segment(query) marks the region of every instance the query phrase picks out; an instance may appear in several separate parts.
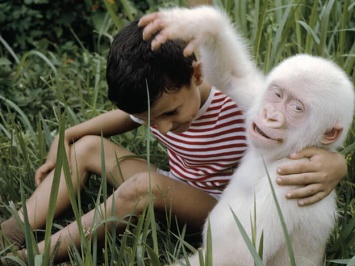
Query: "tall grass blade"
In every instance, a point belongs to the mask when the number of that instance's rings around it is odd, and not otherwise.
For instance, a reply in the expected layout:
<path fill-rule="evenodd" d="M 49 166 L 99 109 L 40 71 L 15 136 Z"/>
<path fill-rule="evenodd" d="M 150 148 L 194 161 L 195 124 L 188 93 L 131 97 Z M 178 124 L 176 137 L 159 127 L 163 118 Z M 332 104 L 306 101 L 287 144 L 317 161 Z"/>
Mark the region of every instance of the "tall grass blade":
<path fill-rule="evenodd" d="M 353 74 L 352 80 L 355 80 L 355 71 L 353 71 L 355 64 L 355 42 L 354 42 L 349 52 L 350 53 L 341 55 L 345 57 L 345 61 L 343 65 L 342 66 L 348 75 L 351 75 L 352 72 Z M 355 29 L 354 28 L 353 32 L 354 30 L 354 34 L 355 33 Z"/>
<path fill-rule="evenodd" d="M 257 19 L 255 18 L 254 22 L 254 27 L 258 30 L 254 31 L 255 33 L 253 37 L 252 35 L 252 40 L 254 40 L 254 55 L 256 62 L 259 62 L 260 58 L 260 49 L 261 41 L 263 34 L 263 26 L 265 19 L 266 14 L 268 5 L 268 1 L 263 1 L 262 10 L 261 8 L 260 19 Z M 255 14 L 255 17 L 258 17 L 259 17 L 259 14 Z"/>
<path fill-rule="evenodd" d="M 28 152 L 28 148 L 26 146 L 25 141 L 22 134 L 20 130 L 17 130 L 16 134 L 18 143 L 19 143 L 19 148 L 22 154 L 24 162 L 25 162 L 23 166 L 26 168 L 26 172 L 31 172 L 30 164 L 31 162 Z"/>
<path fill-rule="evenodd" d="M 111 242 L 109 243 L 111 252 L 111 259 L 110 266 L 112 266 L 115 264 L 116 258 L 115 245 L 116 247 L 116 227 L 114 226 L 110 226 Z M 112 203 L 111 214 L 113 218 L 115 215 L 115 198 L 113 193 L 112 198 Z M 105 235 L 105 239 L 109 239 L 107 235 Z M 108 222 L 107 220 L 106 222 Z"/>
<path fill-rule="evenodd" d="M 119 31 L 123 26 L 123 21 L 121 21 L 117 15 L 115 10 L 114 9 L 113 4 L 111 4 L 108 0 L 104 0 L 104 3 L 107 10 L 110 15 L 110 16 L 116 27 Z"/>
<path fill-rule="evenodd" d="M 137 223 L 137 224 L 135 228 L 135 237 L 136 235 L 134 242 L 132 246 L 131 260 L 130 260 L 131 262 L 135 261 L 134 259 L 137 255 L 138 246 L 140 241 L 140 237 L 142 233 L 143 229 L 143 226 L 144 220 L 142 217 L 144 217 L 146 213 L 147 208 L 144 208 L 144 210 L 141 217 L 140 216 Z"/>
<path fill-rule="evenodd" d="M 255 248 L 257 248 L 257 219 L 256 202 L 256 197 L 254 193 L 254 218 L 253 220 L 250 216 L 251 226 L 252 242 Z M 263 256 L 263 232 L 262 230 L 261 237 L 259 243 L 258 254 L 261 259 Z"/>
<path fill-rule="evenodd" d="M 251 238 L 253 239 L 251 239 L 254 246 L 255 248 L 257 243 L 257 238 L 256 221 L 256 201 L 255 192 L 254 194 L 254 220 L 251 215 L 250 218 L 251 229 L 250 227 L 251 232 Z"/>
<path fill-rule="evenodd" d="M 34 55 L 39 57 L 40 58 L 51 68 L 55 75 L 57 75 L 57 70 L 56 68 L 50 60 L 42 53 L 38 51 L 34 50 L 28 52 L 23 55 L 19 64 L 16 72 L 15 79 L 18 79 L 24 67 L 25 62 L 29 56 Z"/>
<path fill-rule="evenodd" d="M 230 208 L 231 211 L 235 221 L 238 227 L 242 237 L 250 252 L 254 260 L 255 265 L 258 266 L 262 266 L 264 265 L 261 258 L 259 257 L 258 253 L 255 248 L 253 244 L 240 221 L 234 212 L 232 208 Z"/>
<path fill-rule="evenodd" d="M 107 207 L 107 197 L 108 199 L 107 190 L 107 182 L 106 171 L 105 158 L 105 154 L 103 138 L 103 134 L 101 131 L 101 180 L 103 196 L 104 200 L 103 204 L 104 206 L 104 213 L 101 214 L 104 218 L 106 213 Z M 108 230 L 108 223 L 106 222 L 104 223 L 105 231 L 105 237 L 104 246 L 105 250 L 108 250 L 108 244 L 107 240 L 108 240 L 107 234 Z M 108 252 L 104 252 L 104 259 L 107 266 L 108 260 Z M 97 234 L 95 234 L 95 245 L 97 245 Z M 97 260 L 96 256 L 94 259 L 95 264 Z M 114 197 L 112 197 L 112 201 L 114 201 Z"/>
<path fill-rule="evenodd" d="M 160 266 L 161 264 L 159 258 L 155 252 L 151 247 L 148 246 L 150 245 L 147 245 L 145 246 L 148 253 L 151 261 L 150 264 L 151 265 L 156 266 Z"/>
<path fill-rule="evenodd" d="M 58 193 L 61 173 L 63 165 L 66 160 L 66 154 L 64 144 L 64 120 L 62 119 L 59 124 L 59 137 L 57 157 L 56 166 L 54 170 L 54 175 L 51 188 L 51 192 L 49 202 L 49 206 L 56 206 L 57 204 Z M 50 254 L 51 242 L 52 229 L 53 221 L 55 213 L 55 208 L 49 207 L 46 222 L 45 233 L 45 237 L 44 239 L 45 243 L 44 254 L 46 254 L 43 259 L 45 265 L 49 265 Z"/>
<path fill-rule="evenodd" d="M 20 61 L 16 54 L 10 46 L 6 41 L 1 35 L 0 33 L 0 41 L 4 46 L 10 54 L 14 59 L 17 64 L 21 63 L 20 62 Z"/>
<path fill-rule="evenodd" d="M 267 170 L 267 167 L 263 158 L 264 169 L 265 168 L 270 186 L 272 193 L 273 198 L 276 206 L 279 217 L 282 227 L 283 230 L 289 256 L 290 262 L 292 266 L 296 266 L 296 263 L 294 254 L 290 238 L 288 232 L 287 228 L 281 209 L 278 201 L 276 195 L 270 176 Z"/>
<path fill-rule="evenodd" d="M 178 239 L 178 245 L 177 250 L 178 252 L 181 248 L 182 250 L 183 256 L 186 260 L 188 266 L 190 265 L 189 261 L 188 260 L 189 255 L 186 250 L 185 247 L 192 253 L 194 253 L 198 252 L 200 261 L 200 264 L 203 265 L 204 263 L 203 254 L 202 256 L 201 249 L 197 250 L 190 244 L 185 240 L 186 231 L 186 227 L 185 225 L 180 233 L 180 231 L 179 227 L 177 227 L 178 231 L 178 235 L 177 235 L 173 233 L 171 234 Z M 174 256 L 172 256 L 175 262 L 178 259 Z M 176 223 L 178 226 L 177 220 Z M 174 253 L 177 254 L 177 252 Z"/>
<path fill-rule="evenodd" d="M 120 248 L 118 254 L 117 261 L 117 265 L 123 265 L 125 264 L 124 261 L 125 247 L 126 249 L 128 235 L 128 231 L 126 231 L 121 235 L 120 240 Z"/>
<path fill-rule="evenodd" d="M 24 226 L 25 240 L 27 249 L 28 261 L 28 266 L 34 266 L 34 262 L 33 260 L 35 253 L 38 253 L 38 249 L 33 236 L 32 232 L 31 227 L 28 220 L 28 212 L 26 207 L 26 203 L 25 194 L 23 188 L 23 182 L 21 177 L 20 179 L 20 186 L 21 200 L 23 208 L 22 209 L 24 221 Z M 17 212 L 16 215 L 17 221 L 21 224 Z"/>
<path fill-rule="evenodd" d="M 143 230 L 142 232 L 143 233 L 139 235 L 138 240 L 139 238 L 136 254 L 136 261 L 138 266 L 145 266 L 144 259 L 144 243 L 146 239 L 146 235 L 147 231 L 146 228 L 150 226 L 148 225 L 146 225 Z M 148 219 L 148 216 L 147 217 Z"/>
<path fill-rule="evenodd" d="M 328 33 L 328 27 L 329 23 L 330 15 L 331 10 L 335 1 L 336 0 L 329 0 L 326 5 L 323 11 L 321 19 L 320 28 L 320 43 L 318 51 L 318 55 L 323 56 L 325 56 L 325 52 L 327 51 L 326 46 L 326 41 Z"/>
<path fill-rule="evenodd" d="M 316 34 L 313 32 L 316 31 L 318 32 L 318 28 L 315 27 L 317 21 L 318 15 L 317 16 L 318 10 L 318 2 L 320 1 L 313 1 L 313 4 L 310 16 L 309 15 L 309 20 L 308 24 L 304 23 L 305 24 L 300 24 L 304 26 L 307 32 L 305 48 L 304 49 L 305 53 L 309 53 L 310 54 L 312 53 L 313 45 L 312 38 L 318 46 L 320 42 L 320 41 Z"/>
<path fill-rule="evenodd" d="M 94 61 L 96 64 L 95 78 L 94 89 L 94 96 L 91 104 L 95 110 L 96 108 L 98 97 L 100 87 L 99 86 L 101 78 L 101 74 L 100 72 L 101 68 L 101 64 L 100 60 L 94 60 Z"/>
<path fill-rule="evenodd" d="M 158 241 L 156 225 L 155 220 L 154 204 L 154 200 L 152 192 L 151 181 L 150 168 L 151 164 L 150 155 L 150 141 L 151 137 L 150 122 L 150 114 L 151 108 L 150 110 L 150 106 L 148 103 L 148 119 L 146 136 L 147 140 L 146 142 L 147 152 L 147 163 L 149 175 L 149 192 L 150 190 L 149 197 L 150 195 L 149 202 L 149 209 L 148 214 L 151 220 L 151 225 L 153 244 L 153 248 L 158 257 L 159 256 Z M 150 102 L 149 88 L 146 80 L 147 96 L 147 100 L 149 104 Z"/>
<path fill-rule="evenodd" d="M 271 55 L 270 55 L 273 61 L 272 61 L 274 66 L 275 65 L 280 61 L 281 61 L 281 53 L 283 49 L 283 47 L 287 40 L 288 30 L 290 28 L 290 24 L 292 24 L 292 20 L 290 20 L 290 16 L 292 9 L 295 6 L 291 4 L 286 6 L 286 9 L 282 17 L 282 19 L 279 23 L 278 28 L 274 37 L 272 46 Z"/>
<path fill-rule="evenodd" d="M 264 240 L 263 242 L 264 238 L 264 231 L 262 231 L 261 234 L 259 244 L 258 253 L 261 258 L 263 257 L 263 250 L 264 244 L 263 246 Z"/>
<path fill-rule="evenodd" d="M 348 266 L 355 266 L 355 256 L 354 256 L 350 259 L 342 259 L 332 260 L 328 260 L 328 262 L 339 264 L 340 264 Z"/>
<path fill-rule="evenodd" d="M 84 240 L 86 245 L 85 246 L 86 251 L 85 253 L 89 256 L 91 256 L 89 258 L 85 257 L 85 261 L 91 260 L 94 265 L 94 263 L 96 264 L 98 256 L 97 251 L 97 241 L 98 243 L 97 235 L 97 231 L 96 229 L 100 226 L 98 225 L 105 226 L 106 224 L 106 220 L 102 219 L 99 223 L 99 219 L 98 216 L 103 216 L 102 210 L 100 208 L 100 196 L 102 195 L 103 183 L 104 182 L 101 182 L 97 196 L 95 202 L 94 216 L 92 221 L 93 229 L 89 228 L 86 230 L 89 230 L 88 234 L 90 235 L 91 234 L 89 242 L 85 240 L 87 239 L 82 239 Z M 106 229 L 105 231 L 105 237 L 106 235 Z M 106 199 L 103 200 L 106 201 Z M 78 199 L 80 198 L 79 196 Z M 106 238 L 105 241 L 106 243 Z"/>
<path fill-rule="evenodd" d="M 303 53 L 302 42 L 302 33 L 300 25 L 297 23 L 295 23 L 295 29 L 296 41 L 297 49 L 297 53 Z M 294 19 L 296 22 L 299 21 L 299 12 L 295 12 L 294 15 Z"/>
<path fill-rule="evenodd" d="M 355 142 L 351 144 L 346 147 L 342 150 L 341 151 L 340 153 L 344 155 L 347 155 L 351 153 L 355 150 Z"/>
<path fill-rule="evenodd" d="M 70 31 L 74 38 L 77 42 L 81 48 L 84 52 L 87 50 L 82 42 L 73 29 L 70 24 L 68 26 Z"/>
<path fill-rule="evenodd" d="M 41 125 L 41 120 L 42 122 L 43 118 L 41 114 L 39 114 L 40 118 L 41 119 L 37 120 L 37 134 L 38 152 L 38 158 L 42 159 L 46 157 L 46 150 L 45 139 L 44 132 Z"/>
<path fill-rule="evenodd" d="M 0 129 L 5 135 L 8 139 L 11 139 L 12 138 L 10 133 L 6 128 L 6 127 L 1 124 L 0 125 Z"/>
<path fill-rule="evenodd" d="M 311 36 L 313 41 L 318 45 L 320 44 L 320 40 L 319 38 L 311 26 L 309 26 L 306 22 L 302 21 L 297 21 L 297 23 L 301 25 L 306 31 L 308 33 L 307 36 L 308 39 L 308 36 Z M 309 47 L 308 49 L 306 45 L 305 52 L 311 53 L 310 52 Z"/>
<path fill-rule="evenodd" d="M 27 264 L 17 257 L 12 255 L 6 255 L 8 256 L 4 256 L 4 258 L 10 259 L 15 262 L 19 265 L 22 266 L 28 266 Z"/>
<path fill-rule="evenodd" d="M 207 229 L 207 236 L 205 250 L 205 266 L 212 266 L 213 264 L 213 252 L 212 235 L 210 223 L 209 219 L 206 221 L 208 222 Z"/>
<path fill-rule="evenodd" d="M 129 20 L 129 21 L 133 21 L 134 19 L 134 17 L 132 13 L 131 14 L 131 10 L 132 6 L 128 3 L 130 2 L 126 0 L 121 0 L 121 3 L 124 9 L 124 11 Z"/>
<path fill-rule="evenodd" d="M 76 114 L 71 107 L 66 104 L 65 103 L 60 101 L 59 104 L 65 108 L 65 112 L 67 115 L 67 119 L 69 123 L 73 125 L 77 124 L 81 123 L 80 122 Z"/>
<path fill-rule="evenodd" d="M 25 114 L 21 109 L 21 108 L 17 106 L 14 102 L 8 99 L 1 95 L 0 94 L 0 99 L 4 101 L 7 105 L 16 111 L 16 113 L 18 113 L 24 126 L 28 132 L 32 135 L 35 135 L 34 130 L 31 123 Z"/>
<path fill-rule="evenodd" d="M 349 20 L 347 10 L 349 6 L 349 2 L 348 0 L 344 0 L 342 13 L 341 16 L 341 27 L 340 25 L 341 30 L 339 34 L 339 44 L 338 49 L 339 49 L 338 53 L 341 55 L 345 54 L 344 53 L 344 48 L 346 44 L 346 31 L 344 30 L 342 30 L 346 28 L 347 21 Z M 343 65 L 344 63 L 344 59 L 342 56 L 340 59 L 340 65 Z"/>

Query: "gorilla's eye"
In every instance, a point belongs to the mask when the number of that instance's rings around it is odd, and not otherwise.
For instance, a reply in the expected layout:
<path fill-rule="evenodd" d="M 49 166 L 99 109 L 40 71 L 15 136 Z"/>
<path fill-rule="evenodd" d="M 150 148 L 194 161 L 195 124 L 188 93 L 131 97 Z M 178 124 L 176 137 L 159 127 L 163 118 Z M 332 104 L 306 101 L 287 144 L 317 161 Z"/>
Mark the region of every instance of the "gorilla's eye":
<path fill-rule="evenodd" d="M 299 112 L 303 112 L 304 111 L 304 107 L 302 103 L 303 102 L 297 101 L 299 100 L 295 100 L 291 102 L 290 105 L 291 109 L 299 113 Z"/>

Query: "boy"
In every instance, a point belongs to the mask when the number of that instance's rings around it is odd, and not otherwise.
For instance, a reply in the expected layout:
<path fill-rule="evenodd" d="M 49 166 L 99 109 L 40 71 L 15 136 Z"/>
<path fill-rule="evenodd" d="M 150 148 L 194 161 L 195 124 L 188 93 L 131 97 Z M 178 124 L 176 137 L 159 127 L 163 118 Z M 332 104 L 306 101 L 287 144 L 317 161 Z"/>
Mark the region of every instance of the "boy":
<path fill-rule="evenodd" d="M 203 81 L 201 66 L 194 56 L 184 57 L 183 52 L 185 45 L 182 41 L 169 41 L 156 51 L 152 52 L 150 41 L 143 41 L 141 28 L 134 22 L 123 29 L 115 38 L 109 55 L 107 69 L 108 97 L 119 108 L 72 127 L 65 131 L 65 144 L 72 172 L 72 182 L 76 190 L 81 188 L 91 173 L 102 174 L 101 163 L 101 142 L 103 141 L 107 180 L 116 190 L 106 201 L 106 206 L 99 205 L 107 217 L 111 215 L 112 205 L 114 201 L 114 216 L 120 218 L 141 214 L 149 201 L 149 190 L 154 196 L 154 208 L 157 215 L 164 214 L 166 206 L 171 206 L 173 215 L 191 231 L 200 231 L 209 212 L 215 205 L 221 192 L 226 185 L 247 148 L 244 130 L 244 119 L 242 111 L 231 99 Z M 346 163 L 342 156 L 316 149 L 311 149 L 304 152 L 316 162 L 282 169 L 290 177 L 280 176 L 285 180 L 284 184 L 297 181 L 301 186 L 306 175 L 312 177 L 309 183 L 321 183 L 320 187 L 314 191 L 303 189 L 289 192 L 291 198 L 303 198 L 305 204 L 314 202 L 314 196 L 319 192 L 330 191 L 346 172 Z M 138 127 L 149 119 L 153 133 L 168 149 L 170 172 L 165 172 L 151 165 L 149 173 L 147 162 L 141 159 L 128 158 L 119 160 L 119 166 L 116 159 L 134 154 L 106 139 L 100 139 L 101 132 L 106 137 L 126 132 Z M 46 162 L 36 171 L 35 180 L 38 187 L 27 201 L 26 205 L 32 229 L 42 228 L 45 224 L 58 144 L 58 136 L 51 145 Z M 81 245 L 77 224 L 74 222 L 51 236 L 51 242 L 53 246 L 60 241 L 55 259 L 60 262 L 68 257 L 68 244 Z M 26 250 L 22 249 L 25 237 L 13 217 L 1 224 L 1 232 L 18 251 L 23 260 L 27 260 Z M 55 211 L 56 217 L 70 205 L 64 176 L 61 176 L 57 205 Z M 94 210 L 82 216 L 81 222 L 84 228 L 92 228 Z M 324 170 L 319 170 L 319 165 L 330 165 L 326 168 L 328 180 L 316 181 L 323 178 Z M 96 231 L 99 238 L 104 236 L 104 226 L 99 226 Z M 113 225 L 121 232 L 125 229 L 126 224 L 121 223 Z M 44 242 L 38 244 L 40 254 L 44 249 Z M 10 261 L 3 258 L 2 262 L 10 265 Z M 23 213 L 19 209 L 19 216 L 23 221 Z M 148 105 L 150 105 L 150 117 L 148 117 Z M 149 89 L 149 100 L 146 94 Z M 3 243 L 1 248 L 7 245 Z"/>

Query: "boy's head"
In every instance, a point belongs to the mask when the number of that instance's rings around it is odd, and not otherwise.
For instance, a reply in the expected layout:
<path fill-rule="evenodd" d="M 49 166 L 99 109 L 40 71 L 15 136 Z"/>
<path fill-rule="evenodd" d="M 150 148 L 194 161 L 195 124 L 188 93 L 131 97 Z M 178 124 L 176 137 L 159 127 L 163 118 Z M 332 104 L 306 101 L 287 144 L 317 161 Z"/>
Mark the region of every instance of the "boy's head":
<path fill-rule="evenodd" d="M 128 113 L 133 114 L 143 113 L 148 110 L 148 99 L 147 94 L 149 89 L 150 106 L 165 92 L 178 91 L 181 87 L 189 85 L 194 72 L 193 63 L 196 59 L 195 56 L 184 57 L 183 52 L 185 45 L 183 41 L 178 40 L 168 41 L 164 44 L 156 51 L 151 51 L 151 41 L 144 41 L 142 35 L 143 29 L 138 26 L 138 21 L 134 21 L 121 30 L 115 37 L 109 54 L 106 71 L 108 87 L 108 98 L 120 109 Z"/>

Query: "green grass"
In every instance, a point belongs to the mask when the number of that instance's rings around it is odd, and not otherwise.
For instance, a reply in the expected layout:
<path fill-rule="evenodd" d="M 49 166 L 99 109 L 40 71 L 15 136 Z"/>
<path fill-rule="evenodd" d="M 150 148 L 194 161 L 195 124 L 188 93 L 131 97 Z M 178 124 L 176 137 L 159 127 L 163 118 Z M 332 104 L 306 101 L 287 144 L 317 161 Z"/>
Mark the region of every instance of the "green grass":
<path fill-rule="evenodd" d="M 105 69 L 107 48 L 105 44 L 126 21 L 135 17 L 132 1 L 123 1 L 125 14 L 115 14 L 108 1 L 104 1 L 108 10 L 107 27 L 102 27 L 98 34 L 102 43 L 96 45 L 102 49 L 94 52 L 87 52 L 73 34 L 73 41 L 51 51 L 37 49 L 16 54 L 4 39 L 0 37 L 0 146 L 0 220 L 5 219 L 24 203 L 34 189 L 33 179 L 36 168 L 43 163 L 54 135 L 61 133 L 63 129 L 114 108 L 106 99 Z M 214 4 L 224 8 L 249 40 L 255 58 L 258 64 L 265 73 L 283 59 L 297 53 L 309 53 L 330 58 L 342 66 L 355 84 L 355 2 L 350 0 L 338 1 L 286 1 L 282 0 L 268 1 L 249 1 L 215 0 Z M 98 244 L 95 234 L 89 239 L 83 229 L 81 237 L 82 244 L 79 250 L 73 249 L 71 255 L 71 265 L 114 265 L 162 265 L 180 256 L 185 256 L 195 250 L 199 237 L 187 235 L 184 227 L 175 231 L 170 229 L 176 222 L 167 208 L 166 218 L 169 222 L 165 224 L 155 220 L 153 209 L 148 207 L 143 215 L 139 216 L 136 224 L 119 236 L 113 231 L 107 231 L 104 246 L 105 253 Z M 342 151 L 348 162 L 348 176 L 343 179 L 337 188 L 339 208 L 339 219 L 335 230 L 328 244 L 325 265 L 355 265 L 355 199 L 355 127 L 353 126 Z M 89 210 L 96 209 L 97 218 L 102 214 L 95 206 L 113 191 L 105 182 L 105 176 L 99 177 L 93 175 L 82 192 L 75 196 L 71 188 L 69 193 L 73 208 L 59 219 L 53 219 L 53 213 L 49 213 L 46 228 L 42 231 L 32 233 L 28 225 L 24 225 L 30 258 L 29 265 L 41 265 L 42 260 L 46 266 L 53 259 L 47 255 L 37 256 L 36 242 L 44 238 L 48 244 L 50 234 L 76 219 Z M 166 154 L 164 148 L 148 134 L 146 128 L 111 138 L 116 142 L 147 158 L 159 167 L 166 167 Z M 64 151 L 59 149 L 57 169 L 62 166 L 68 181 L 70 177 Z M 50 204 L 55 205 L 58 173 L 52 186 L 53 192 Z M 201 260 L 208 266 L 210 259 L 210 254 L 201 254 Z M 111 216 L 106 221 L 117 221 L 117 217 Z M 262 253 L 262 247 L 259 247 L 258 254 Z M 120 222 L 130 223 L 130 219 Z M 0 250 L 0 255 L 6 252 Z"/>

